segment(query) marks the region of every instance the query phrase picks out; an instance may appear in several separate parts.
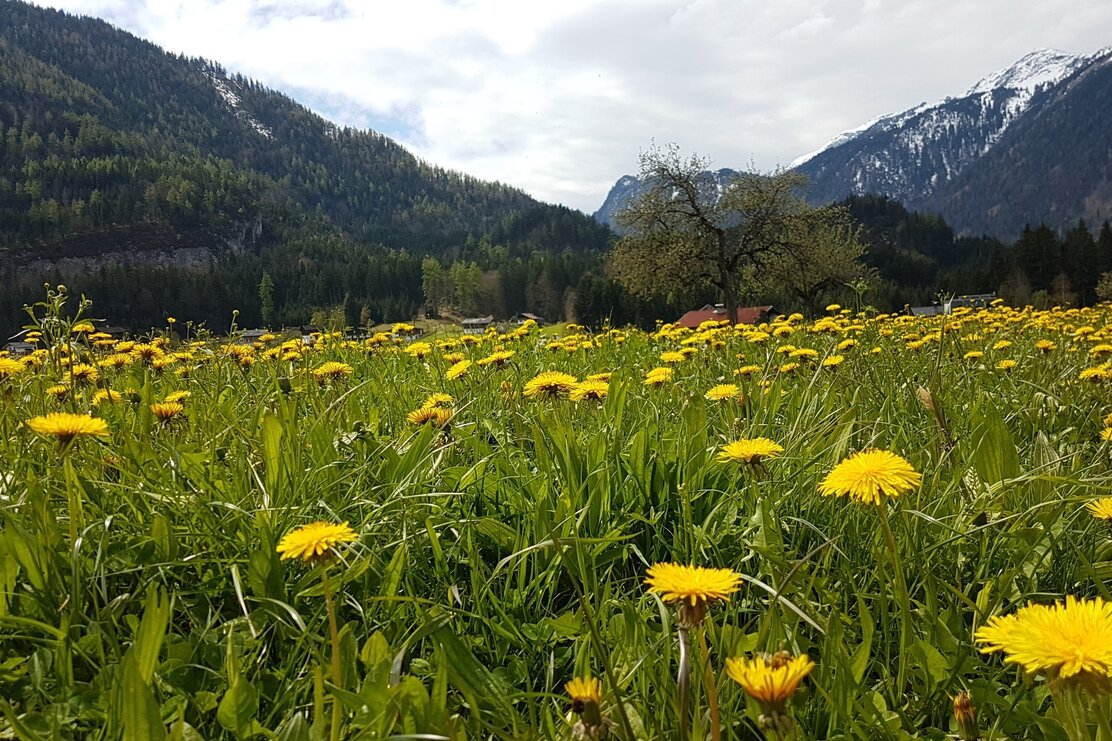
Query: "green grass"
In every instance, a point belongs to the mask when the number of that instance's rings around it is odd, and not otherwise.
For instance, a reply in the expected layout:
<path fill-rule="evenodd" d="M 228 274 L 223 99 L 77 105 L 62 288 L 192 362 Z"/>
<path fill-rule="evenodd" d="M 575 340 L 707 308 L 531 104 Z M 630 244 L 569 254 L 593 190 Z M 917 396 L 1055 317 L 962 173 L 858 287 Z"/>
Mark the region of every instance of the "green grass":
<path fill-rule="evenodd" d="M 759 739 L 758 708 L 724 673 L 725 658 L 759 651 L 807 652 L 818 666 L 790 703 L 799 738 L 941 739 L 952 733 L 951 696 L 970 691 L 984 738 L 1065 739 L 1043 680 L 1027 678 L 972 645 L 972 632 L 990 616 L 1069 594 L 1112 599 L 1112 539 L 1083 506 L 1112 487 L 1109 444 L 1100 440 L 1102 418 L 1112 410 L 1108 382 L 1079 382 L 1079 371 L 1103 362 L 1089 351 L 1110 336 L 1110 311 L 1035 313 L 1002 309 L 969 315 L 915 351 L 904 335 L 937 333 L 940 320 L 841 318 L 829 332 L 797 321 L 793 333 L 756 344 L 729 329 L 704 338 L 661 389 L 642 385 L 643 374 L 690 336 L 626 332 L 579 336 L 591 349 L 547 348 L 559 335 L 488 338 L 480 345 L 448 349 L 478 360 L 500 343 L 517 353 L 504 368 L 474 366 L 460 381 L 445 382 L 442 350 L 421 362 L 394 347 L 323 343 L 297 360 L 258 359 L 243 369 L 212 340 L 160 373 L 137 361 L 58 401 L 45 392 L 65 376 L 57 352 L 0 385 L 0 728 L 18 738 L 329 738 L 333 701 L 342 708 L 335 738 L 570 738 L 565 682 L 577 675 L 603 676 L 603 709 L 615 738 L 678 738 L 676 614 L 642 583 L 649 564 L 670 561 L 736 569 L 745 585 L 730 602 L 711 605 L 705 628 L 707 658 L 717 686 L 722 739 Z M 818 482 L 847 454 L 872 446 L 896 451 L 924 474 L 923 487 L 886 505 L 897 554 L 888 546 L 875 508 L 818 495 Z M 339 622 L 340 687 L 331 680 L 330 636 L 320 569 L 280 560 L 274 548 L 285 532 L 315 520 L 348 521 L 360 536 L 328 566 Z M 541 370 L 614 374 L 602 404 L 522 398 L 522 386 Z M 23 425 L 28 418 L 58 410 L 91 411 L 109 422 L 110 438 L 81 441 L 65 455 Z M 715 453 L 728 440 L 761 435 L 782 443 L 787 451 L 759 469 L 717 463 Z M 404 418 L 432 391 L 456 397 L 450 428 L 413 427 Z M 690 737 L 711 737 L 704 658 L 697 650 L 692 679 Z M 847 358 L 833 371 L 805 363 L 792 373 L 777 373 L 786 343 Z M 187 389 L 186 416 L 165 426 L 152 417 L 148 404 Z M 318 384 L 310 371 L 328 359 L 349 363 L 355 372 L 340 382 Z M 714 384 L 735 382 L 744 388 L 745 402 L 707 402 L 702 394 Z M 124 393 L 119 404 L 89 402 L 98 385 Z M 733 371 L 752 362 L 766 371 L 741 379 Z M 47 330 L 64 334 L 68 325 L 47 316 Z M 1009 373 L 994 368 L 1003 357 L 1019 361 Z M 1044 337 L 1058 343 L 1051 353 L 1034 348 Z M 936 412 L 924 405 L 919 388 L 930 389 Z M 103 357 L 80 341 L 75 355 Z M 986 350 L 980 361 L 962 360 L 970 349 Z"/>

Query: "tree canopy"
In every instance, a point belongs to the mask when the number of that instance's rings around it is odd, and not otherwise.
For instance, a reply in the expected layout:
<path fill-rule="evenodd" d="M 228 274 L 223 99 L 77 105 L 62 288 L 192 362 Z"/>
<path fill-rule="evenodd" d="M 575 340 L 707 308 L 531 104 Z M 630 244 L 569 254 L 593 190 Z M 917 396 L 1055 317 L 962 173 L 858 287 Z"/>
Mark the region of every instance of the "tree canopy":
<path fill-rule="evenodd" d="M 617 220 L 624 233 L 611 254 L 611 265 L 617 279 L 631 291 L 642 296 L 666 295 L 713 286 L 732 321 L 737 317 L 738 297 L 744 281 L 777 282 L 777 288 L 809 301 L 829 283 L 858 277 L 864 247 L 845 210 L 835 207 L 813 208 L 801 196 L 808 180 L 798 173 L 779 171 L 769 174 L 741 173 L 725 178 L 709 169 L 708 160 L 695 154 L 684 156 L 675 144 L 642 152 L 640 161 L 641 179 L 650 185 L 618 214 Z"/>

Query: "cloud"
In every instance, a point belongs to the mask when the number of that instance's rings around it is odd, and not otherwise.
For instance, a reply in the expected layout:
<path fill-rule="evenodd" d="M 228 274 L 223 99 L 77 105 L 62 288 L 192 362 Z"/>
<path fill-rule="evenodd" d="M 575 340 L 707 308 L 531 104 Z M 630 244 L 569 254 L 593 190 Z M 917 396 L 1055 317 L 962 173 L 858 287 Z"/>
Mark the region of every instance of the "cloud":
<path fill-rule="evenodd" d="M 103 18 L 171 50 L 209 58 L 289 94 L 339 124 L 382 130 L 433 163 L 521 187 L 539 198 L 593 212 L 617 177 L 636 170 L 638 152 L 653 143 L 673 142 L 710 157 L 717 166 L 775 168 L 870 118 L 964 91 L 978 79 L 1041 46 L 1087 53 L 1112 42 L 1102 30 L 1112 28 L 1112 2 L 1093 0 L 1065 3 L 1058 0 L 763 0 L 410 0 L 404 3 L 373 3 L 362 0 L 51 0 L 45 4 Z"/>

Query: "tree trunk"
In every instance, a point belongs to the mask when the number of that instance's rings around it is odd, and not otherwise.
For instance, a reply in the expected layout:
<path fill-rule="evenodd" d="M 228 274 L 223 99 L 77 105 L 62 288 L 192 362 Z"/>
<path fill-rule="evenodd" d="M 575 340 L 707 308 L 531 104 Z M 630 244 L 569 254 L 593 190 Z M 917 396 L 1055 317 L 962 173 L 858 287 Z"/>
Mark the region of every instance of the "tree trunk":
<path fill-rule="evenodd" d="M 736 324 L 738 319 L 738 304 L 736 292 L 736 288 L 733 282 L 728 279 L 724 281 L 725 282 L 721 292 L 724 306 L 726 312 L 726 316 L 731 325 Z"/>
<path fill-rule="evenodd" d="M 721 293 L 727 319 L 731 325 L 736 324 L 738 319 L 737 310 L 737 283 L 731 270 L 726 261 L 726 236 L 724 231 L 719 231 L 717 235 L 718 247 L 718 266 L 721 283 Z"/>

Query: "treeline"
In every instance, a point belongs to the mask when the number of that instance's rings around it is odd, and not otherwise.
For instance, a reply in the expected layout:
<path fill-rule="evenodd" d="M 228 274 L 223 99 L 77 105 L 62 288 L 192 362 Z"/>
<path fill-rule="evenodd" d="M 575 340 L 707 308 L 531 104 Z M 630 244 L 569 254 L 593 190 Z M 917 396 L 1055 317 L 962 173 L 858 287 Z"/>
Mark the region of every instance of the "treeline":
<path fill-rule="evenodd" d="M 1081 222 L 1061 233 L 1044 225 L 1024 227 L 1020 237 L 1011 245 L 990 237 L 957 237 L 940 215 L 912 213 L 895 201 L 881 196 L 860 196 L 843 201 L 856 221 L 861 224 L 869 250 L 864 260 L 878 272 L 868 300 L 882 310 L 898 310 L 907 305 L 928 304 L 941 294 L 967 294 L 995 292 L 1013 305 L 1062 306 L 1089 306 L 1098 300 L 1096 288 L 1102 274 L 1112 270 L 1112 226 L 1106 221 L 1098 227 Z"/>
<path fill-rule="evenodd" d="M 576 286 L 584 276 L 600 270 L 604 249 L 542 249 L 546 237 L 522 238 L 510 245 L 498 245 L 487 239 L 466 238 L 444 262 L 423 251 L 360 244 L 320 227 L 308 226 L 291 231 L 279 241 L 236 251 L 225 250 L 205 259 L 180 262 L 162 260 L 104 261 L 94 267 L 77 270 L 53 268 L 30 271 L 0 260 L 0 281 L 7 289 L 0 292 L 0 332 L 7 338 L 26 320 L 22 307 L 42 298 L 44 281 L 66 284 L 72 294 L 84 293 L 94 300 L 94 314 L 139 332 L 163 324 L 169 315 L 219 331 L 227 327 L 236 311 L 239 326 L 292 326 L 310 322 L 340 309 L 348 326 L 410 320 L 439 309 L 426 301 L 425 285 L 439 271 L 445 299 L 439 310 L 503 317 L 525 310 L 556 321 L 569 316 Z"/>

